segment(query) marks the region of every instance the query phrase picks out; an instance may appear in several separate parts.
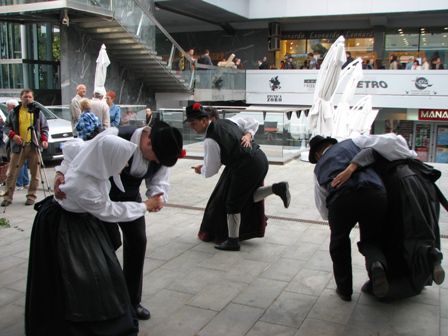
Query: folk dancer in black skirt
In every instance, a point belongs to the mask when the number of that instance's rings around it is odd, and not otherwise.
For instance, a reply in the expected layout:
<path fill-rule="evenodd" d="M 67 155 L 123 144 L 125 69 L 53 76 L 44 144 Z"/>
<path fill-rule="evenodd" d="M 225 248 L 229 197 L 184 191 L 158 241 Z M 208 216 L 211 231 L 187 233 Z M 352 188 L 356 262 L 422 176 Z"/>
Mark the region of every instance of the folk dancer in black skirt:
<path fill-rule="evenodd" d="M 242 130 L 249 124 L 241 118 L 234 118 L 212 121 L 200 103 L 195 103 L 186 109 L 187 120 L 185 120 L 196 133 L 205 134 L 204 147 L 204 163 L 194 167 L 195 172 L 207 178 L 216 174 L 221 166 L 225 164 L 225 168 L 217 185 L 211 196 L 206 208 L 199 235 L 201 239 L 220 243 L 215 248 L 228 251 L 240 251 L 239 240 L 263 236 L 266 222 L 262 200 L 273 193 L 281 197 L 285 207 L 289 207 L 290 199 L 289 187 L 287 182 L 276 183 L 270 186 L 262 186 L 268 170 L 268 162 L 265 154 L 252 139 L 258 125 L 252 130 Z"/>
<path fill-rule="evenodd" d="M 382 249 L 381 242 L 382 225 L 384 225 L 387 207 L 387 195 L 384 185 L 377 173 L 370 168 L 356 174 L 350 181 L 339 188 L 332 187 L 331 182 L 335 176 L 345 169 L 355 155 L 359 152 L 359 148 L 350 139 L 338 143 L 336 139 L 317 135 L 310 140 L 309 162 L 317 165 L 314 170 L 315 178 L 315 200 L 317 208 L 324 219 L 328 219 L 331 232 L 329 249 L 333 265 L 334 278 L 337 286 L 336 293 L 343 301 L 350 301 L 353 290 L 350 232 L 358 222 L 360 232 L 359 251 L 364 256 L 368 275 L 372 282 L 372 291 L 378 297 L 385 297 L 389 289 L 386 275 L 387 263 Z"/>
<path fill-rule="evenodd" d="M 108 196 L 110 187 L 109 179 L 111 175 L 117 186 L 123 189 L 119 175 L 138 146 L 116 136 L 117 130 L 112 127 L 88 142 L 76 141 L 66 143 L 64 147 L 65 184 L 60 187 L 67 197 L 60 201 L 50 196 L 34 206 L 38 212 L 34 221 L 31 239 L 26 299 L 25 321 L 26 335 L 138 335 L 138 322 L 131 304 L 125 280 L 106 226 L 117 221 L 130 221 L 143 216 L 146 211 L 152 211 L 158 204 L 152 200 L 148 200 L 143 203 L 131 202 L 112 202 Z"/>
<path fill-rule="evenodd" d="M 182 136 L 179 130 L 162 121 L 155 120 L 150 127 L 123 126 L 119 128 L 118 136 L 137 145 L 137 149 L 129 160 L 127 165 L 120 174 L 121 179 L 124 189 L 118 188 L 114 180 L 111 180 L 111 189 L 109 194 L 112 201 L 123 202 L 129 201 L 141 202 L 140 186 L 145 180 L 146 189 L 145 196 L 150 200 L 158 204 L 154 211 L 160 211 L 168 200 L 169 182 L 169 168 L 175 164 L 179 157 L 186 155 L 182 148 L 183 144 Z M 118 224 L 109 224 L 107 228 L 117 249 L 121 244 L 121 238 L 118 226 L 121 230 L 123 239 L 123 270 L 132 304 L 139 319 L 146 320 L 150 318 L 150 311 L 141 304 L 143 283 L 143 274 L 147 242 L 145 217 L 142 216 L 132 221 L 123 221 L 117 220 Z M 55 196 L 62 199 L 65 195 L 57 188 L 63 181 L 64 169 L 60 171 L 55 180 Z"/>
<path fill-rule="evenodd" d="M 391 133 L 382 135 L 366 135 L 353 138 L 353 142 L 362 150 L 352 160 L 345 170 L 335 177 L 332 183 L 334 187 L 340 187 L 358 170 L 363 170 L 367 167 L 373 167 L 381 177 L 386 187 L 388 198 L 387 224 L 382 235 L 385 255 L 389 265 L 387 275 L 389 279 L 390 287 L 387 299 L 399 299 L 419 294 L 425 286 L 430 286 L 433 282 L 440 285 L 444 280 L 445 272 L 441 265 L 441 261 L 443 256 L 440 250 L 439 212 L 440 192 L 434 182 L 440 177 L 441 172 L 417 159 L 417 154 L 409 148 L 405 140 L 402 136 Z M 361 289 L 368 294 L 372 294 L 372 285 L 369 280 Z"/>

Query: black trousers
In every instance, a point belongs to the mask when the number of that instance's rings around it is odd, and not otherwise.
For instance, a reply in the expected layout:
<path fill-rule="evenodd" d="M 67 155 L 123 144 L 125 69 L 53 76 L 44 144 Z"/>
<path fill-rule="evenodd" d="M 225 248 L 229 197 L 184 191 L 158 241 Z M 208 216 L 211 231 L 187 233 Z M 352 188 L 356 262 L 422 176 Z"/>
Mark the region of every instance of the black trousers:
<path fill-rule="evenodd" d="M 122 231 L 123 237 L 123 271 L 128 289 L 131 302 L 131 304 L 135 306 L 141 302 L 143 277 L 143 270 L 147 243 L 145 217 L 142 217 L 130 222 L 122 222 L 118 223 Z"/>
<path fill-rule="evenodd" d="M 336 283 L 339 290 L 343 293 L 349 295 L 353 294 L 353 289 L 351 257 L 351 244 L 349 234 L 354 226 L 359 222 L 360 236 L 360 240 L 357 245 L 360 253 L 364 255 L 366 262 L 366 268 L 369 274 L 372 262 L 379 261 L 386 267 L 386 260 L 382 251 L 382 239 L 381 235 L 383 226 L 386 220 L 387 202 L 387 195 L 385 190 L 362 188 L 355 190 L 348 190 L 342 191 L 342 194 L 337 196 L 329 206 L 329 223 L 331 231 L 330 249 L 330 253 L 333 263 L 333 270 Z"/>

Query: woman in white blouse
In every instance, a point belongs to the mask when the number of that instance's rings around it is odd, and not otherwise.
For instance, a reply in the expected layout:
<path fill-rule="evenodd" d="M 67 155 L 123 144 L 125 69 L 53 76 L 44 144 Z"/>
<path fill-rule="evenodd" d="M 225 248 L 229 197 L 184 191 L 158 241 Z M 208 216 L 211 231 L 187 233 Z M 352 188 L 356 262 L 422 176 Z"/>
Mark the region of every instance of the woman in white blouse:
<path fill-rule="evenodd" d="M 78 140 L 66 144 L 64 148 L 65 184 L 59 187 L 67 194 L 65 199 L 57 200 L 50 196 L 36 205 L 37 214 L 33 226 L 31 240 L 27 287 L 25 320 L 27 335 L 79 334 L 86 335 L 138 335 L 138 322 L 130 302 L 125 280 L 107 229 L 108 222 L 131 221 L 142 216 L 154 207 L 150 200 L 143 203 L 131 202 L 112 202 L 109 197 L 110 176 L 118 186 L 122 186 L 119 174 L 136 149 L 136 145 L 116 136 L 117 129 L 111 128 L 89 141 L 85 142 Z"/>

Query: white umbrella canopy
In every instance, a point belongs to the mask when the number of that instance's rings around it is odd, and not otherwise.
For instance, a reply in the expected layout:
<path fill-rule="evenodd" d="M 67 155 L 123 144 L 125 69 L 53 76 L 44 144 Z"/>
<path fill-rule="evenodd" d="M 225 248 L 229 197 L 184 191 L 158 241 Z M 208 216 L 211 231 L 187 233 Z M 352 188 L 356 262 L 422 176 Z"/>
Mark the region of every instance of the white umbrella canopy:
<path fill-rule="evenodd" d="M 371 126 L 377 116 L 378 110 L 372 110 L 372 96 L 368 95 L 361 98 L 352 108 L 350 117 L 351 121 L 349 127 L 349 137 L 352 138 L 361 135 L 366 135 L 370 133 Z"/>
<path fill-rule="evenodd" d="M 309 124 L 314 134 L 329 136 L 332 134 L 333 122 L 333 104 L 332 100 L 337 86 L 342 66 L 346 62 L 345 45 L 345 40 L 343 36 L 340 36 L 331 46 L 324 59 L 318 74 L 314 94 L 314 102 L 309 114 Z"/>
<path fill-rule="evenodd" d="M 333 137 L 339 140 L 345 139 L 349 137 L 349 125 L 351 118 L 351 114 L 350 103 L 353 98 L 358 82 L 363 78 L 362 59 L 358 57 L 342 70 L 337 88 L 338 90 L 343 92 L 340 100 L 334 112 L 334 118 L 332 136 Z"/>
<path fill-rule="evenodd" d="M 110 64 L 110 60 L 107 54 L 106 47 L 104 44 L 102 44 L 98 57 L 96 61 L 96 67 L 94 83 L 94 89 L 96 90 L 100 88 L 104 89 L 105 91 L 105 84 L 107 73 L 107 68 Z"/>

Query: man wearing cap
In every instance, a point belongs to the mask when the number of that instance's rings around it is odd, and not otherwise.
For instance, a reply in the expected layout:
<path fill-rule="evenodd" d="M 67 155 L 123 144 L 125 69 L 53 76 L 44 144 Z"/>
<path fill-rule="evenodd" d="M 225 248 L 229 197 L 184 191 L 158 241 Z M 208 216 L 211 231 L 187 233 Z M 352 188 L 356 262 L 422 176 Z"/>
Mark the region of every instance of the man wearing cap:
<path fill-rule="evenodd" d="M 353 292 L 352 277 L 350 231 L 358 222 L 360 231 L 359 251 L 365 258 L 367 271 L 372 284 L 374 295 L 381 298 L 387 295 L 389 288 L 386 276 L 386 260 L 381 249 L 381 238 L 382 226 L 386 222 L 387 196 L 383 182 L 373 169 L 367 168 L 352 175 L 351 179 L 342 185 L 332 185 L 333 180 L 351 161 L 360 150 L 351 139 L 338 143 L 336 139 L 317 135 L 310 140 L 309 162 L 315 164 L 315 203 L 323 219 L 328 219 L 331 232 L 330 243 L 330 253 L 333 263 L 333 271 L 337 287 L 336 292 L 343 301 L 351 301 L 351 296 Z"/>
<path fill-rule="evenodd" d="M 239 241 L 240 237 L 241 214 L 247 203 L 261 202 L 266 197 L 272 194 L 280 195 L 286 209 L 289 205 L 290 201 L 289 187 L 287 182 L 276 183 L 270 186 L 262 187 L 263 182 L 269 167 L 266 155 L 252 139 L 256 129 L 245 133 L 236 118 L 211 120 L 209 115 L 198 102 L 186 108 L 187 119 L 185 120 L 194 131 L 199 134 L 205 134 L 204 147 L 204 163 L 194 167 L 196 173 L 208 178 L 216 174 L 222 165 L 226 166 L 221 178 L 225 178 L 228 186 L 225 197 L 225 215 L 227 219 L 228 239 L 214 247 L 220 250 L 231 251 L 240 251 Z"/>
<path fill-rule="evenodd" d="M 104 88 L 100 87 L 101 88 L 95 88 L 94 93 L 94 97 L 92 98 L 91 105 L 91 112 L 95 114 L 98 118 L 99 119 L 103 129 L 111 127 L 110 126 L 110 118 L 109 107 L 108 105 L 103 99 L 106 94 L 106 92 Z"/>
<path fill-rule="evenodd" d="M 137 145 L 137 149 L 120 175 L 125 191 L 123 192 L 117 187 L 111 178 L 111 185 L 110 198 L 114 201 L 142 201 L 139 189 L 141 182 L 145 180 L 147 190 L 146 197 L 153 200 L 156 205 L 154 211 L 160 211 L 167 201 L 169 185 L 168 177 L 169 173 L 168 167 L 174 166 L 182 152 L 183 140 L 179 130 L 159 120 L 151 127 L 137 128 L 133 126 L 127 126 L 119 128 L 119 136 Z M 145 218 L 141 217 L 135 221 L 118 223 L 123 235 L 123 270 L 131 301 L 139 319 L 150 319 L 150 313 L 148 309 L 144 308 L 141 304 L 143 273 L 143 269 L 147 242 Z M 116 248 L 120 245 L 118 227 L 111 224 L 108 227 Z M 55 186 L 55 194 L 57 198 L 63 198 L 64 194 L 60 191 L 59 186 L 63 181 L 63 177 L 60 173 L 56 175 Z"/>

